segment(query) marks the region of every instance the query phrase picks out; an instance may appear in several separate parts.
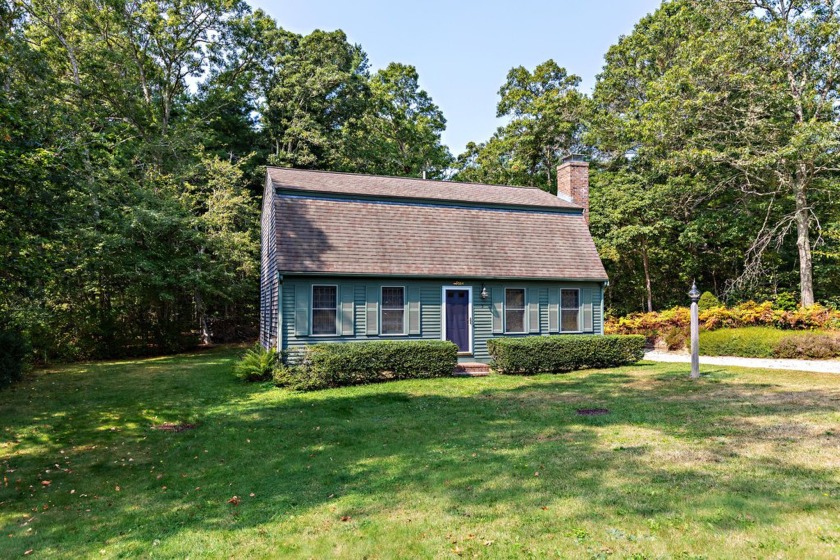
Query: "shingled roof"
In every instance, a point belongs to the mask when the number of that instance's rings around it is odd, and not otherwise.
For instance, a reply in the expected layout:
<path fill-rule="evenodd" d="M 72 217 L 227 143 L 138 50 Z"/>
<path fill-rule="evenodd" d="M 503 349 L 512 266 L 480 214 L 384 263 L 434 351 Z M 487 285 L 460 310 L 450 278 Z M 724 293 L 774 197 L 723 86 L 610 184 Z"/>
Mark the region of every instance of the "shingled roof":
<path fill-rule="evenodd" d="M 363 175 L 269 168 L 268 176 L 275 189 L 275 205 L 278 270 L 282 273 L 328 273 L 332 274 L 478 278 L 591 280 L 602 281 L 607 277 L 583 217 L 581 207 L 538 189 L 435 181 Z"/>

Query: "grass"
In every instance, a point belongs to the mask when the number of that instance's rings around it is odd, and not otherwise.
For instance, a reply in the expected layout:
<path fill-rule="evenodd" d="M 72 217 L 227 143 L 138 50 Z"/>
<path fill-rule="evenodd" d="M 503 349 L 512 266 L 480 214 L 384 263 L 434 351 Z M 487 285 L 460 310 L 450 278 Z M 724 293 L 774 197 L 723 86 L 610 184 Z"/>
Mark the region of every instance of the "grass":
<path fill-rule="evenodd" d="M 840 535 L 840 376 L 792 372 L 709 368 L 700 382 L 688 382 L 686 365 L 654 364 L 553 376 L 416 380 L 303 394 L 235 381 L 230 372 L 239 350 L 225 349 L 183 356 L 68 366 L 39 372 L 0 396 L 0 471 L 0 557 L 67 558 L 342 557 L 346 558 L 549 557 L 596 558 L 838 558 Z M 173 433 L 150 429 L 165 422 L 196 424 L 194 429 Z M 606 408 L 607 416 L 580 416 L 581 408 Z"/>
<path fill-rule="evenodd" d="M 742 328 L 727 328 L 700 332 L 700 342 L 701 354 L 709 356 L 731 356 L 761 358 L 772 358 L 774 348 L 779 341 L 794 334 L 800 335 L 811 331 L 795 331 L 783 330 L 770 327 L 744 327 Z"/>

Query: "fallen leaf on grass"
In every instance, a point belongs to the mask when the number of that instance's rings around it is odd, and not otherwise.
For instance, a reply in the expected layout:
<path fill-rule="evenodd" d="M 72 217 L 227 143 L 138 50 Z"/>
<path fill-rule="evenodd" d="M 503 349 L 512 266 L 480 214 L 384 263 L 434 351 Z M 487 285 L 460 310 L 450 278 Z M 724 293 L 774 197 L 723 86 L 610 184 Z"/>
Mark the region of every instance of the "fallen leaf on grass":
<path fill-rule="evenodd" d="M 237 496 L 233 496 L 232 498 L 226 502 L 232 505 L 237 506 L 240 504 L 240 498 Z"/>

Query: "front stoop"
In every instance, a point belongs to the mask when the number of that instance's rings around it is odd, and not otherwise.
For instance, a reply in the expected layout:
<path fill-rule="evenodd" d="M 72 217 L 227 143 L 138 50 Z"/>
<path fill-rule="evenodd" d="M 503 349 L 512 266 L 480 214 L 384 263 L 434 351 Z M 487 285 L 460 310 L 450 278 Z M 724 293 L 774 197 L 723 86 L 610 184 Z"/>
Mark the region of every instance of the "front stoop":
<path fill-rule="evenodd" d="M 487 364 L 479 363 L 459 363 L 452 374 L 457 377 L 483 377 L 489 375 L 490 369 Z"/>

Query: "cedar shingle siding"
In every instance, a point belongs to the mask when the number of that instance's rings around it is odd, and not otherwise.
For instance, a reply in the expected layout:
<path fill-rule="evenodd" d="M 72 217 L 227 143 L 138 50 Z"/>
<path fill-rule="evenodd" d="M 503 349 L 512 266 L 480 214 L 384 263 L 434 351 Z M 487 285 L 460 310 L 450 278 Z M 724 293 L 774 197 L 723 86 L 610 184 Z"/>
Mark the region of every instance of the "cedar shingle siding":
<path fill-rule="evenodd" d="M 560 331 L 560 290 L 568 288 L 580 290 L 580 333 L 602 334 L 603 290 L 607 277 L 587 228 L 582 206 L 536 189 L 269 168 L 262 216 L 261 318 L 260 337 L 262 344 L 286 349 L 314 342 L 394 338 L 381 334 L 379 298 L 383 286 L 404 286 L 406 329 L 399 339 L 441 339 L 444 331 L 443 286 L 461 286 L 473 289 L 470 321 L 472 354 L 464 359 L 487 361 L 486 339 L 504 334 L 504 288 L 524 287 L 527 295 L 527 334 L 550 334 Z M 312 285 L 336 286 L 336 335 L 311 335 Z M 482 287 L 487 289 L 488 299 L 481 298 Z"/>

